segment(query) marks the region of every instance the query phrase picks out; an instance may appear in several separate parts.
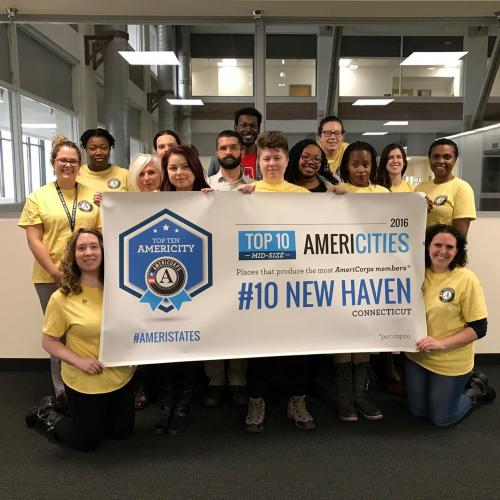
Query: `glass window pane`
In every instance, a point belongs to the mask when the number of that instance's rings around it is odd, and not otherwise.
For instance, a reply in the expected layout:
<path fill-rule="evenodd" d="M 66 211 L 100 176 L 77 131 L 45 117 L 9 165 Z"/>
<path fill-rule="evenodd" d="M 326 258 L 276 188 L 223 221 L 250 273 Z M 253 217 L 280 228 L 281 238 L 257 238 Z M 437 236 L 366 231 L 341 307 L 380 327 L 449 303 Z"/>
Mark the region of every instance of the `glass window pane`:
<path fill-rule="evenodd" d="M 192 58 L 192 96 L 253 96 L 253 59 L 246 59 Z"/>
<path fill-rule="evenodd" d="M 14 168 L 11 129 L 11 119 L 9 109 L 10 93 L 5 89 L 0 87 L 0 203 L 11 203 L 15 202 L 14 177 Z"/>
<path fill-rule="evenodd" d="M 400 58 L 382 58 L 372 57 L 370 58 L 341 58 L 339 62 L 339 96 L 386 96 L 399 95 Z"/>
<path fill-rule="evenodd" d="M 439 97 L 461 96 L 461 71 L 462 61 L 457 61 L 445 66 L 446 65 L 410 66 L 402 66 L 402 96 L 408 96 Z"/>
<path fill-rule="evenodd" d="M 266 59 L 266 96 L 282 96 L 307 97 L 316 95 L 316 59 Z"/>
<path fill-rule="evenodd" d="M 490 97 L 500 97 L 500 69 L 499 69 L 496 76 L 494 83 L 491 90 Z"/>
<path fill-rule="evenodd" d="M 22 137 L 25 181 L 25 192 L 27 196 L 34 190 L 46 183 L 54 180 L 53 170 L 50 161 L 51 142 L 53 137 L 57 135 L 62 135 L 71 139 L 73 138 L 72 116 L 26 96 L 21 96 Z"/>

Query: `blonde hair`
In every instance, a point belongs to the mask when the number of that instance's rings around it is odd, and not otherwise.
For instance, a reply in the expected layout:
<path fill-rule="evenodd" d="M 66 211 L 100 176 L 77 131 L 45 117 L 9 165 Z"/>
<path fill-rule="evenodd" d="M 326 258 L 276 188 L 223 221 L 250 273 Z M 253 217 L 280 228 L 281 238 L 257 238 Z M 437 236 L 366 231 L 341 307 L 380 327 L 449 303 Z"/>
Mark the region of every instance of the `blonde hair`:
<path fill-rule="evenodd" d="M 76 150 L 78 155 L 79 162 L 81 163 L 81 154 L 80 150 L 77 145 L 66 137 L 62 135 L 57 135 L 52 138 L 51 161 L 54 162 L 60 149 L 63 147 L 68 147 Z"/>
<path fill-rule="evenodd" d="M 155 155 L 140 153 L 134 156 L 129 166 L 128 177 L 128 184 L 131 188 L 131 191 L 137 192 L 141 191 L 139 187 L 138 180 L 140 174 L 145 167 L 149 164 L 157 171 L 160 173 L 160 186 L 163 179 L 163 172 L 160 159 Z"/>

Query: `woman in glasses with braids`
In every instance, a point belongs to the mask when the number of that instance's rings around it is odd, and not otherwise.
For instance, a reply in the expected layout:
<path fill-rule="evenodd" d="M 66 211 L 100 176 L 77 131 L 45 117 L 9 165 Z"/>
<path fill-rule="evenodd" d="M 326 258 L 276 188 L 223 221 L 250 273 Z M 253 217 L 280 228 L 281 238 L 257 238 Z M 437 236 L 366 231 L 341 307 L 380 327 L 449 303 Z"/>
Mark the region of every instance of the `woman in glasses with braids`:
<path fill-rule="evenodd" d="M 56 136 L 52 142 L 51 161 L 56 179 L 34 191 L 28 198 L 23 209 L 18 225 L 26 230 L 27 243 L 35 259 L 33 269 L 32 278 L 44 314 L 51 294 L 59 287 L 62 276 L 60 264 L 67 242 L 72 233 L 82 227 L 97 228 L 101 225 L 98 208 L 93 202 L 93 190 L 79 184 L 76 180 L 81 165 L 81 154 L 76 144 L 62 136 Z M 51 372 L 56 396 L 64 404 L 64 388 L 60 375 L 60 361 L 51 358 Z"/>

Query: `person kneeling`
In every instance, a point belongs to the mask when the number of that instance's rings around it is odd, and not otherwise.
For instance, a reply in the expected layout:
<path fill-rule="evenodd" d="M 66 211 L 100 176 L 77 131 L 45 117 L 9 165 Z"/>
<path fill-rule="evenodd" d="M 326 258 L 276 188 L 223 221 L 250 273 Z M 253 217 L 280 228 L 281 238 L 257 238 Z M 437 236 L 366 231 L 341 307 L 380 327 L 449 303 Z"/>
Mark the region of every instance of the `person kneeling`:
<path fill-rule="evenodd" d="M 47 396 L 28 412 L 25 419 L 28 426 L 33 427 L 45 434 L 82 451 L 91 451 L 96 448 L 103 437 L 119 439 L 128 437 L 133 432 L 135 415 L 134 410 L 133 367 L 119 367 L 107 368 L 98 359 L 100 339 L 104 269 L 102 236 L 96 229 L 81 229 L 75 232 L 68 242 L 62 265 L 63 273 L 61 288 L 52 295 L 45 314 L 41 344 L 48 353 L 62 360 L 62 376 L 72 417 L 67 417 L 58 412 L 54 398 Z M 65 344 L 60 340 L 65 337 Z"/>

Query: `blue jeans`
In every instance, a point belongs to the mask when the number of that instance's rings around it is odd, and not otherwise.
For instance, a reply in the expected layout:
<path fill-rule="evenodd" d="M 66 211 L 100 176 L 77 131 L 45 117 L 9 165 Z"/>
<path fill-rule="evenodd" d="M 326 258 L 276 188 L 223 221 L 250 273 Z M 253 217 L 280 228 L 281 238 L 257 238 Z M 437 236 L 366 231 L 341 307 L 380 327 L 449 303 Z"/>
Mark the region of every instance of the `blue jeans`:
<path fill-rule="evenodd" d="M 407 400 L 410 413 L 415 416 L 429 418 L 436 426 L 450 426 L 461 420 L 472 407 L 472 400 L 463 393 L 470 378 L 470 373 L 458 376 L 445 376 L 434 373 L 406 358 L 405 363 L 407 394 Z"/>

